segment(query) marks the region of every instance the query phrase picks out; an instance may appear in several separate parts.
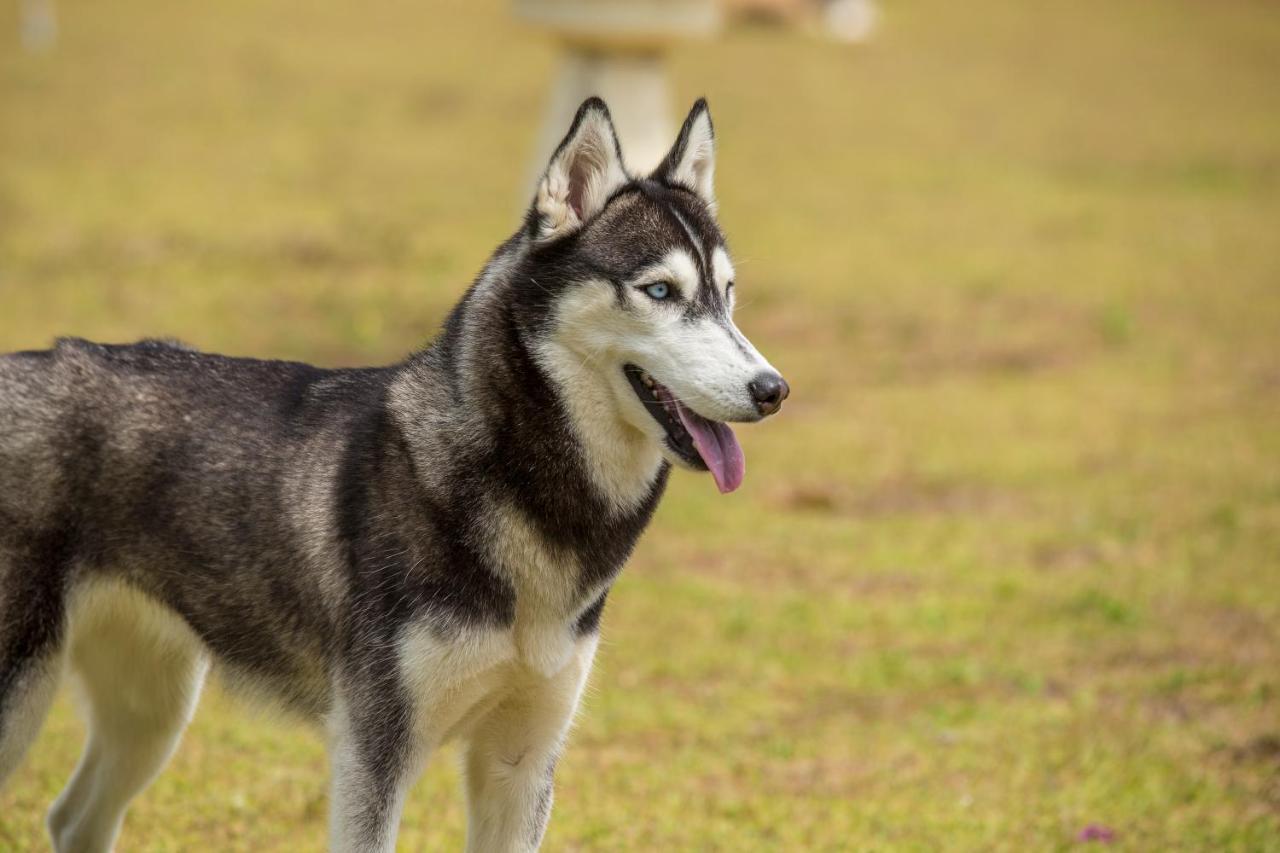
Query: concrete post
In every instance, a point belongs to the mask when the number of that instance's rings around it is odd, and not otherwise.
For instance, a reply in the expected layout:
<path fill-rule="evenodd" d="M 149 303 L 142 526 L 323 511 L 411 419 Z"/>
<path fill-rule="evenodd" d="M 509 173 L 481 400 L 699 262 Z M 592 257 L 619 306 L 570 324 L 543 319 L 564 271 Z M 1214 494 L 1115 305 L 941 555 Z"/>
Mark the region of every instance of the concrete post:
<path fill-rule="evenodd" d="M 719 30 L 720 10 L 715 0 L 515 0 L 515 12 L 519 18 L 553 34 L 561 46 L 561 59 L 534 159 L 530 184 L 540 175 L 554 149 L 564 135 L 580 102 L 592 95 L 599 95 L 609 104 L 628 168 L 640 174 L 656 166 L 676 138 L 665 54 L 682 39 L 709 36 Z"/>

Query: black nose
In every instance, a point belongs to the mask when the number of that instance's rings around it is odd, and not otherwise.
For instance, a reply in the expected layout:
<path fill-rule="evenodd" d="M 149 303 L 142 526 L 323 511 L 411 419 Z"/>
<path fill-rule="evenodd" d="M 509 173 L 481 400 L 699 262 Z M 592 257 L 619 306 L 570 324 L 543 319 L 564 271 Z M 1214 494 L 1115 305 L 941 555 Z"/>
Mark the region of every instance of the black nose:
<path fill-rule="evenodd" d="M 766 372 L 758 375 L 748 383 L 748 389 L 757 408 L 763 416 L 771 415 L 780 409 L 783 401 L 789 396 L 789 386 L 780 374 L 773 372 Z"/>

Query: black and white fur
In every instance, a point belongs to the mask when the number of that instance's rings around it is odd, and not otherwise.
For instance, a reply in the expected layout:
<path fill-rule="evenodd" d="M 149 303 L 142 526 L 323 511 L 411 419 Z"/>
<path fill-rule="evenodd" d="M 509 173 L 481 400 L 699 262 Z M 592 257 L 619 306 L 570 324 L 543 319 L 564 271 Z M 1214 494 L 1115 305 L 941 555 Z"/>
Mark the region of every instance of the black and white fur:
<path fill-rule="evenodd" d="M 331 754 L 331 847 L 335 850 L 392 850 L 405 791 L 440 744 L 463 740 L 471 851 L 534 850 L 543 836 L 551 808 L 553 770 L 592 663 L 605 596 L 662 495 L 670 466 L 701 467 L 635 385 L 656 382 L 708 420 L 751 421 L 777 409 L 786 386 L 731 322 L 733 269 L 715 219 L 713 130 L 704 101 L 695 105 L 668 157 L 653 175 L 637 179 L 626 171 L 605 104 L 586 101 L 550 163 L 522 228 L 497 250 L 428 348 L 391 367 L 329 370 L 303 364 L 208 355 L 163 340 L 111 346 L 64 338 L 53 349 L 0 356 L 0 781 L 11 773 L 36 735 L 64 671 L 76 681 L 90 727 L 83 758 L 49 815 L 49 830 L 58 851 L 106 851 L 114 845 L 129 801 L 158 773 L 181 737 L 211 666 L 239 687 L 324 724 Z M 651 282 L 668 282 L 674 293 L 658 302 L 643 290 Z"/>

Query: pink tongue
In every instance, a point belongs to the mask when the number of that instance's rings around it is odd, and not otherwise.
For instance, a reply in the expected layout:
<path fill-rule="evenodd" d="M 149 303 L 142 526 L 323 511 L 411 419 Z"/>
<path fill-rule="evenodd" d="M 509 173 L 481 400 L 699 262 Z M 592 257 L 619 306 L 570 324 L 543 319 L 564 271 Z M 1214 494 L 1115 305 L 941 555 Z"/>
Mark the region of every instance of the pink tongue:
<path fill-rule="evenodd" d="M 693 439 L 695 447 L 712 474 L 720 493 L 726 494 L 737 489 L 743 481 L 745 473 L 745 458 L 740 445 L 731 429 L 724 423 L 710 421 L 677 404 L 680 420 Z"/>

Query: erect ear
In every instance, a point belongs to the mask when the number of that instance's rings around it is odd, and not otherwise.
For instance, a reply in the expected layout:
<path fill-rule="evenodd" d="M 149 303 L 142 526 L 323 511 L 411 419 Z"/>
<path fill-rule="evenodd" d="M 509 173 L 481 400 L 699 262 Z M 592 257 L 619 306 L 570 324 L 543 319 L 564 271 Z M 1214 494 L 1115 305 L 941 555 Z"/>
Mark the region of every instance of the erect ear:
<path fill-rule="evenodd" d="M 566 235 L 580 228 L 603 208 L 610 195 L 628 181 L 617 137 L 606 104 L 599 98 L 591 97 L 580 106 L 568 133 L 555 152 L 539 184 L 534 202 L 532 226 L 538 239 L 549 239 Z"/>
<path fill-rule="evenodd" d="M 652 175 L 656 179 L 682 185 L 696 192 L 711 206 L 715 203 L 713 182 L 715 162 L 714 139 L 714 130 L 706 101 L 700 98 L 693 106 L 682 127 L 673 147 Z"/>

